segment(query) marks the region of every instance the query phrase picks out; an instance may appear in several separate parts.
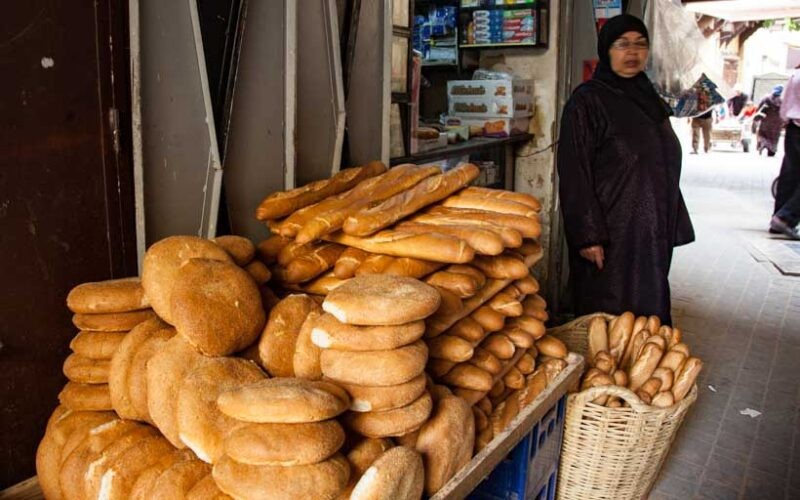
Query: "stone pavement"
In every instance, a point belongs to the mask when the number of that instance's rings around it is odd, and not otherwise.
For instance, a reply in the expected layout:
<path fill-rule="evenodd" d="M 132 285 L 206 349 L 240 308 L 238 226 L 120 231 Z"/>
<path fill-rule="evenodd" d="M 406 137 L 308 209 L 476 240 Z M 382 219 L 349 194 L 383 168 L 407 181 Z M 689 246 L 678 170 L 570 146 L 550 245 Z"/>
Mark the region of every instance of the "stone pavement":
<path fill-rule="evenodd" d="M 800 277 L 784 276 L 766 254 L 772 249 L 785 248 L 785 241 L 767 235 L 766 229 L 772 209 L 770 187 L 779 170 L 781 157 L 760 157 L 756 154 L 715 152 L 685 157 L 682 188 L 696 228 L 697 243 L 676 249 L 671 276 L 675 324 L 684 329 L 687 344 L 706 364 L 698 382 L 699 396 L 682 427 L 650 498 L 654 499 L 800 499 L 800 347 Z M 741 414 L 748 409 L 756 411 L 750 416 Z"/>

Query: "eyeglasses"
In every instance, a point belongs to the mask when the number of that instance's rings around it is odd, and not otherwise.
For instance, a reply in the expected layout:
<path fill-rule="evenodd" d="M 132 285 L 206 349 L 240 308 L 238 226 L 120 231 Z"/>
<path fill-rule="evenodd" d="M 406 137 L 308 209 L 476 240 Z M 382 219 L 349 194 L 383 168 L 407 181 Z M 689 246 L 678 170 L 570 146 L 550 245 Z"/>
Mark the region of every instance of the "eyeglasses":
<path fill-rule="evenodd" d="M 621 51 L 625 51 L 629 49 L 633 49 L 637 51 L 643 51 L 649 49 L 649 42 L 646 40 L 642 40 L 634 42 L 630 42 L 626 40 L 622 39 L 618 40 L 611 44 L 611 48 L 617 50 Z"/>

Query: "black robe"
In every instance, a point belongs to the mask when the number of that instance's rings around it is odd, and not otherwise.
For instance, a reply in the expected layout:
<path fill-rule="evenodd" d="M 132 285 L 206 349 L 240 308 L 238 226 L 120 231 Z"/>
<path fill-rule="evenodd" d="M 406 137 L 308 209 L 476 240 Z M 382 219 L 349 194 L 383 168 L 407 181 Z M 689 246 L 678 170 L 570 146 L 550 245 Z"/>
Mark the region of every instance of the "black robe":
<path fill-rule="evenodd" d="M 682 154 L 680 144 L 667 117 L 660 122 L 652 119 L 632 100 L 616 89 L 600 81 L 592 80 L 577 88 L 564 109 L 558 153 L 559 190 L 569 253 L 570 270 L 576 314 L 581 315 L 600 311 L 616 314 L 631 310 L 638 315 L 658 315 L 665 324 L 671 324 L 668 276 L 674 247 L 694 241 L 694 231 L 679 188 Z M 592 245 L 603 245 L 605 253 L 604 270 L 598 270 L 595 265 L 579 256 L 579 250 Z"/>

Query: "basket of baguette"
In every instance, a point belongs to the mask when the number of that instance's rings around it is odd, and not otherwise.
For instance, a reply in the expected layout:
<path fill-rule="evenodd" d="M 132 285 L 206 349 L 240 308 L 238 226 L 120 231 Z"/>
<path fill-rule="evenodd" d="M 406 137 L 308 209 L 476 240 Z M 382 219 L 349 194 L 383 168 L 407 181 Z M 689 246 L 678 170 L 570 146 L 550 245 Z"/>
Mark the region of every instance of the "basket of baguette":
<path fill-rule="evenodd" d="M 580 391 L 569 396 L 567 408 L 558 485 L 558 497 L 562 499 L 643 499 L 651 489 L 684 417 L 697 397 L 696 379 L 704 363 L 698 358 L 692 357 L 679 329 L 660 324 L 657 317 L 635 317 L 633 313 L 627 312 L 619 316 L 600 313 L 582 317 L 547 332 L 565 343 L 570 350 L 585 355 L 588 368 L 582 379 Z"/>

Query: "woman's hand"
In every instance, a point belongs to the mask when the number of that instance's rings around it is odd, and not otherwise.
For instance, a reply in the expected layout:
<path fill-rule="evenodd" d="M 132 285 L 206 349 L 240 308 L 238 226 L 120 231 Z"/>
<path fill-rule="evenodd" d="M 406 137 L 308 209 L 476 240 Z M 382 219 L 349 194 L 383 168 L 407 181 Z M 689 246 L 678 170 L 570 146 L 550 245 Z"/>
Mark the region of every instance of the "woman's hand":
<path fill-rule="evenodd" d="M 603 247 L 599 245 L 595 245 L 581 249 L 579 253 L 585 259 L 595 264 L 599 270 L 603 270 L 604 256 L 604 251 Z"/>

